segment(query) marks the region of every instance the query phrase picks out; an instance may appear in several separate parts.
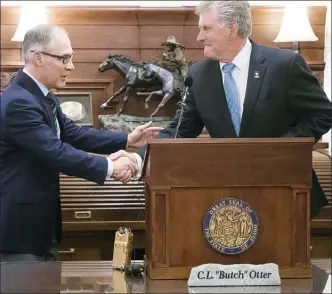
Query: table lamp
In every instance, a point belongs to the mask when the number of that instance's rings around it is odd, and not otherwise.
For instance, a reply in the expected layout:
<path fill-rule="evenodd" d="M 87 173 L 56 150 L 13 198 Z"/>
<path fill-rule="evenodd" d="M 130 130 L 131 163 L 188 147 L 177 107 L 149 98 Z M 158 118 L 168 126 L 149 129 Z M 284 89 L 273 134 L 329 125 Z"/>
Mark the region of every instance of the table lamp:
<path fill-rule="evenodd" d="M 314 33 L 310 24 L 306 8 L 306 4 L 302 1 L 296 2 L 297 1 L 292 1 L 285 4 L 283 19 L 279 33 L 274 42 L 292 42 L 292 50 L 298 54 L 298 41 L 317 41 L 318 39 Z"/>

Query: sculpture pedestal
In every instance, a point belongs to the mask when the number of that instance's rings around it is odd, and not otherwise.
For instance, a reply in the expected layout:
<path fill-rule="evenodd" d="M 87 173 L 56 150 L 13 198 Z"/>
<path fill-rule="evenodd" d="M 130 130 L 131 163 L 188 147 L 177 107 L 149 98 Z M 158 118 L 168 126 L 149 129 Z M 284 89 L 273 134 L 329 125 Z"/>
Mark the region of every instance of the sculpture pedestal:
<path fill-rule="evenodd" d="M 165 128 L 169 123 L 171 119 L 170 117 L 153 117 L 155 118 L 147 117 L 142 117 L 126 115 L 99 115 L 98 117 L 101 122 L 103 125 L 104 129 L 106 129 L 118 131 L 123 131 L 129 133 L 133 131 L 137 126 L 144 124 L 150 121 L 152 121 L 154 126 L 157 126 Z"/>

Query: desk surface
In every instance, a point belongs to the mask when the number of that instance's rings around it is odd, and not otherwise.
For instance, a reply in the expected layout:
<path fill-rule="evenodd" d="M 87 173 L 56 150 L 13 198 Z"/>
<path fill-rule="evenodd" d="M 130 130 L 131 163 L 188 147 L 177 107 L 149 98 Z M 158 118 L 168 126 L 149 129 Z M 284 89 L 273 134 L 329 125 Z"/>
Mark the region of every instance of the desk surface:
<path fill-rule="evenodd" d="M 331 260 L 324 259 L 318 260 L 312 260 L 313 279 L 283 279 L 280 287 L 248 287 L 244 288 L 232 287 L 215 287 L 211 288 L 199 287 L 188 288 L 186 280 L 149 280 L 145 276 L 133 277 L 129 277 L 118 271 L 112 271 L 112 265 L 110 261 L 47 262 L 35 263 L 36 262 L 24 263 L 1 263 L 1 293 L 112 293 L 322 293 L 327 286 L 327 283 L 331 283 Z"/>

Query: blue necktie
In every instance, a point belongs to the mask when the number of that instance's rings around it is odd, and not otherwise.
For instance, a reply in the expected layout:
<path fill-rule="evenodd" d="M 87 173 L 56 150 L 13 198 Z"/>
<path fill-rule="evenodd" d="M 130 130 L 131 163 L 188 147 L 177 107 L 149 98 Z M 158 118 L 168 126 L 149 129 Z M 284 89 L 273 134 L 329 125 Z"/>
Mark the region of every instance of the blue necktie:
<path fill-rule="evenodd" d="M 239 135 L 240 125 L 241 120 L 240 115 L 239 102 L 237 90 L 235 81 L 233 77 L 232 76 L 232 72 L 235 67 L 234 63 L 229 63 L 224 65 L 222 69 L 224 74 L 224 84 L 225 94 L 228 105 L 229 110 L 233 123 L 234 128 L 237 135 L 238 136 Z"/>

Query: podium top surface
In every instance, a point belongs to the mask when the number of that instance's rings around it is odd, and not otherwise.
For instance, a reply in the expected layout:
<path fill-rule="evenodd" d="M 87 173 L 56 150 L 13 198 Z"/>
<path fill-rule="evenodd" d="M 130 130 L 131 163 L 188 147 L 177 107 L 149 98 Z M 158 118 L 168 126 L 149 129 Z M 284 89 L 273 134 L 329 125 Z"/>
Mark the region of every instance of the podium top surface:
<path fill-rule="evenodd" d="M 246 144 L 279 143 L 291 143 L 289 144 L 301 143 L 314 144 L 315 142 L 314 138 L 310 137 L 300 138 L 296 137 L 283 137 L 281 138 L 193 138 L 159 139 L 153 139 L 149 140 L 149 144 L 189 144 L 198 144 L 196 143 L 205 144 Z"/>

